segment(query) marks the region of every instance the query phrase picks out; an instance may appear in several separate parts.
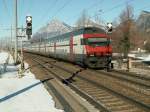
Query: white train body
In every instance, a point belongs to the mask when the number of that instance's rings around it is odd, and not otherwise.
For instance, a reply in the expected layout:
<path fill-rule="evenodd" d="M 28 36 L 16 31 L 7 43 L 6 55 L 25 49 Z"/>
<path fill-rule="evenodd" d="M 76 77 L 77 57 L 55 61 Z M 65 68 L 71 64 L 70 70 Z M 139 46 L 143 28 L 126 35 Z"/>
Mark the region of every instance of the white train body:
<path fill-rule="evenodd" d="M 30 52 L 45 55 L 51 57 L 69 61 L 90 66 L 89 64 L 91 64 L 91 67 L 94 68 L 107 66 L 108 62 L 110 60 L 112 52 L 112 49 L 109 43 L 110 41 L 109 37 L 100 29 L 96 28 L 86 28 L 82 29 L 81 29 L 68 33 L 58 36 L 51 38 L 49 38 L 42 42 L 34 43 L 33 44 L 24 46 L 24 50 L 28 52 Z M 92 40 L 93 43 L 91 44 L 88 40 L 88 39 Z M 93 31 L 92 33 L 90 32 Z"/>

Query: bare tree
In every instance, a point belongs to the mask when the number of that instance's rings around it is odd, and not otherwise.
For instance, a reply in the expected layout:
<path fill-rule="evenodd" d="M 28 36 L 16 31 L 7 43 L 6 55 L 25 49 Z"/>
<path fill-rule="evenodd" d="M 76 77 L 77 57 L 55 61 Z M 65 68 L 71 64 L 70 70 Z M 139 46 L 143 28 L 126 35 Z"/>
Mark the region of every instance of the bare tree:
<path fill-rule="evenodd" d="M 148 41 L 144 46 L 145 50 L 150 53 L 150 41 Z"/>
<path fill-rule="evenodd" d="M 131 41 L 130 41 L 132 37 L 131 37 L 130 33 L 131 34 L 130 30 L 131 32 L 131 26 L 132 26 L 134 22 L 133 17 L 133 8 L 129 5 L 127 5 L 125 10 L 120 14 L 120 20 L 121 24 L 120 27 L 121 25 L 122 38 L 120 42 L 120 43 L 122 46 L 121 47 L 125 58 L 126 57 L 127 57 L 129 51 L 131 46 Z"/>
<path fill-rule="evenodd" d="M 120 61 L 119 61 L 120 59 L 121 61 L 122 53 L 124 58 L 127 58 L 127 70 L 129 70 L 129 63 L 128 54 L 131 49 L 133 46 L 134 41 L 132 41 L 135 36 L 134 36 L 136 33 L 136 27 L 133 26 L 135 26 L 135 22 L 133 13 L 133 9 L 132 6 L 131 6 L 127 4 L 126 7 L 121 13 L 119 17 L 119 21 L 115 21 L 115 22 L 120 24 L 116 25 L 114 26 L 116 26 L 115 30 L 112 35 L 113 42 L 112 45 L 113 43 L 113 48 L 118 52 L 121 54 L 119 59 L 118 62 L 120 63 L 120 67 L 122 65 Z"/>
<path fill-rule="evenodd" d="M 122 11 L 119 17 L 120 20 L 118 25 L 113 33 L 112 36 L 114 40 L 114 44 L 117 51 L 119 51 L 124 54 L 124 57 L 127 57 L 128 53 L 130 50 L 131 47 L 132 49 L 132 44 L 133 44 L 131 40 L 132 40 L 133 36 L 133 34 L 134 36 L 136 31 L 135 28 L 135 24 L 134 19 L 133 10 L 132 6 L 131 6 L 127 4 L 126 8 Z"/>
<path fill-rule="evenodd" d="M 150 52 L 150 38 L 146 39 L 144 42 L 144 48 L 149 54 Z M 148 36 L 150 37 L 150 35 Z"/>

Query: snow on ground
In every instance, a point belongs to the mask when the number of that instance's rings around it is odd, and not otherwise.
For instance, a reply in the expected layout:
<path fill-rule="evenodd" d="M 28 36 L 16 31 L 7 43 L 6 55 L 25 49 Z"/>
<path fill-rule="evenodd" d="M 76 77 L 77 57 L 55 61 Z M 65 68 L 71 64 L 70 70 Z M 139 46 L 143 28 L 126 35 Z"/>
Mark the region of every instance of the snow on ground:
<path fill-rule="evenodd" d="M 8 56 L 8 53 L 5 52 L 1 52 L 0 55 L 0 61 L 1 65 L 3 62 L 4 64 Z"/>
<path fill-rule="evenodd" d="M 17 76 L 17 72 L 18 68 L 15 66 L 14 66 L 13 62 L 14 64 L 13 57 L 11 56 L 6 52 L 2 52 L 1 54 L 0 52 L 0 73 L 3 75 L 0 75 L 0 77 L 8 77 L 6 78 L 12 77 L 16 77 Z M 7 72 L 4 71 L 4 64 L 9 57 L 9 61 L 6 67 L 6 70 Z"/>
<path fill-rule="evenodd" d="M 28 71 L 24 73 L 25 76 L 21 78 L 18 78 L 17 70 L 18 68 L 13 65 L 13 60 L 11 56 L 10 55 L 8 66 L 6 70 L 8 72 L 1 74 L 0 73 L 1 78 L 0 79 L 0 112 L 61 112 L 63 111 L 55 108 L 55 103 L 52 98 L 48 92 L 44 87 L 44 86 L 39 80 L 35 79 L 34 75 L 28 70 Z M 1 68 L 3 67 L 3 63 L 4 63 L 8 56 L 8 53 L 4 52 L 0 53 L 0 64 Z M 26 63 L 25 67 L 27 68 L 28 66 Z"/>
<path fill-rule="evenodd" d="M 146 61 L 150 61 L 150 55 L 149 55 L 143 60 Z"/>
<path fill-rule="evenodd" d="M 130 72 L 138 74 L 145 75 L 149 77 L 150 75 L 150 70 L 144 69 L 144 66 L 143 68 L 139 68 L 134 66 L 131 66 L 133 67 L 129 69 Z M 120 65 L 116 60 L 111 62 L 115 63 L 114 64 L 114 69 L 117 70 L 122 70 L 126 71 L 127 69 L 127 67 L 126 63 L 122 63 L 124 64 L 120 63 Z M 136 62 L 137 62 L 137 61 L 136 60 Z"/>

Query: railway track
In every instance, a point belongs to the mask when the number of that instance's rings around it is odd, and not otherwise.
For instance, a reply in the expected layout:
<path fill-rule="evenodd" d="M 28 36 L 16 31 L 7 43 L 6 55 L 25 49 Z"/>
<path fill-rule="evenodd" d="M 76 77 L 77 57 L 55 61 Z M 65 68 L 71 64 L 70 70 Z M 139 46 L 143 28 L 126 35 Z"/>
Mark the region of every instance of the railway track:
<path fill-rule="evenodd" d="M 129 111 L 135 112 L 139 111 L 140 112 L 145 111 L 145 112 L 150 110 L 150 108 L 148 104 L 144 102 L 144 104 L 142 101 L 136 100 L 132 97 L 129 97 L 113 90 L 113 88 L 111 88 L 100 83 L 89 79 L 86 73 L 87 78 L 82 75 L 85 74 L 81 69 L 79 70 L 75 69 L 79 72 L 78 73 L 75 78 L 71 79 L 73 80 L 68 80 L 73 73 L 75 73 L 75 71 L 71 71 L 69 67 L 69 69 L 61 66 L 62 65 L 57 65 L 55 61 L 48 61 L 47 58 L 43 57 L 37 58 L 33 60 L 35 61 L 42 65 L 44 68 L 50 71 L 55 75 L 61 80 L 62 80 L 72 88 L 78 93 L 88 100 L 88 101 L 92 103 L 98 108 L 104 111 L 112 111 L 117 112 L 115 111 L 131 112 Z M 92 72 L 94 71 L 88 70 L 88 72 Z M 57 75 L 61 73 L 62 73 L 60 77 L 60 75 Z M 41 62 L 38 61 L 40 60 Z M 83 74 L 81 73 L 83 72 Z M 97 76 L 96 78 L 98 78 Z M 97 81 L 99 81 L 98 79 Z M 131 84 L 131 81 L 130 82 Z"/>
<path fill-rule="evenodd" d="M 109 76 L 117 78 L 121 80 L 125 80 L 129 82 L 134 83 L 138 85 L 142 86 L 146 88 L 146 87 L 150 88 L 150 77 L 146 77 L 136 74 L 126 72 L 122 71 L 113 70 L 110 72 L 103 71 L 101 70 L 97 70 L 96 72 L 107 75 L 109 75 Z"/>
<path fill-rule="evenodd" d="M 45 65 L 41 63 L 41 64 L 33 59 L 31 59 L 31 56 L 25 56 L 25 60 L 29 63 L 29 68 L 26 69 L 31 69 L 31 72 L 35 73 L 36 78 L 40 79 L 43 83 L 50 94 L 52 95 L 55 100 L 58 109 L 59 108 L 60 108 L 67 112 L 80 112 L 78 111 L 85 112 L 95 112 L 99 111 L 95 108 L 81 97 L 77 94 L 74 94 L 74 91 L 73 91 L 59 81 L 54 76 L 53 72 L 51 72 L 42 65 Z M 43 82 L 43 80 L 47 80 L 45 81 Z"/>
<path fill-rule="evenodd" d="M 150 80 L 150 76 L 149 75 L 137 74 L 136 72 L 136 74 L 132 72 L 128 72 L 121 70 L 113 70 L 113 72 L 122 74 L 123 75 L 128 75 L 128 76 L 140 79 L 147 80 L 149 81 Z"/>
<path fill-rule="evenodd" d="M 109 112 L 109 110 L 102 105 L 94 99 L 89 96 L 89 95 L 82 91 L 72 84 L 71 85 L 70 81 L 66 80 L 64 77 L 60 76 L 60 73 L 57 74 L 53 71 L 49 69 L 54 67 L 50 66 L 52 65 L 48 66 L 47 64 L 47 66 L 40 62 L 38 61 L 40 60 L 32 59 L 41 65 L 42 67 L 46 69 L 58 79 L 69 86 L 70 87 L 78 93 L 85 98 L 90 102 L 92 102 L 92 105 L 93 103 L 95 107 L 99 109 L 103 112 Z"/>

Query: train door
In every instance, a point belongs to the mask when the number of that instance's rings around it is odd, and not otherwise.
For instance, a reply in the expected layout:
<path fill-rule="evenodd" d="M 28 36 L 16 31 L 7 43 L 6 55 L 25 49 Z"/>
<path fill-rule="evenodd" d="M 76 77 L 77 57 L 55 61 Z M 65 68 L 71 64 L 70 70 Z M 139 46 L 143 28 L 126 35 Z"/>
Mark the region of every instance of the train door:
<path fill-rule="evenodd" d="M 74 37 L 73 41 L 74 49 L 73 47 L 74 53 L 74 59 L 77 63 L 81 64 L 83 61 L 83 53 L 84 55 L 83 46 L 81 44 L 81 40 L 82 36 L 80 35 L 78 35 Z"/>
<path fill-rule="evenodd" d="M 69 46 L 70 44 L 70 53 L 69 56 L 70 54 L 69 59 L 72 63 L 74 60 L 74 56 L 73 45 L 74 47 L 73 42 L 73 36 L 71 36 L 70 40 L 69 44 L 70 42 Z"/>
<path fill-rule="evenodd" d="M 85 54 L 84 51 L 85 47 L 84 49 L 84 44 L 82 44 L 81 40 L 83 40 L 83 36 L 84 35 L 80 36 L 79 41 L 80 54 L 80 60 L 82 64 L 84 61 Z"/>

